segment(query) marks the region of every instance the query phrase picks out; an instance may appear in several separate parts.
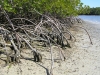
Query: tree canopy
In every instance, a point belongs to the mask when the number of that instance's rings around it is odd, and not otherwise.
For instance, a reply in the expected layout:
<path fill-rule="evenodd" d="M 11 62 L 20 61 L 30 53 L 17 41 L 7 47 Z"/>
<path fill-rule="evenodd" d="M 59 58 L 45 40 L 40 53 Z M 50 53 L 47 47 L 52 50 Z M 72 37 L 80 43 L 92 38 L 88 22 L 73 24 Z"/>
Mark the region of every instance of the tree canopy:
<path fill-rule="evenodd" d="M 90 12 L 89 15 L 100 15 L 100 7 L 95 7 L 97 8 L 90 8 Z"/>
<path fill-rule="evenodd" d="M 77 15 L 81 13 L 86 13 L 87 8 L 89 8 L 89 6 L 83 6 L 83 2 L 82 4 L 80 0 L 1 0 L 0 3 L 0 4 L 6 11 L 10 12 L 19 13 L 17 14 L 22 13 L 33 12 L 34 10 L 34 9 L 38 11 L 43 14 L 47 13 L 54 14 L 62 16 L 73 15 Z"/>
<path fill-rule="evenodd" d="M 92 7 L 94 8 L 90 8 L 85 11 L 88 11 L 88 13 L 83 13 L 83 12 L 79 14 L 84 15 L 100 15 L 100 7 L 94 7 L 96 8 Z"/>

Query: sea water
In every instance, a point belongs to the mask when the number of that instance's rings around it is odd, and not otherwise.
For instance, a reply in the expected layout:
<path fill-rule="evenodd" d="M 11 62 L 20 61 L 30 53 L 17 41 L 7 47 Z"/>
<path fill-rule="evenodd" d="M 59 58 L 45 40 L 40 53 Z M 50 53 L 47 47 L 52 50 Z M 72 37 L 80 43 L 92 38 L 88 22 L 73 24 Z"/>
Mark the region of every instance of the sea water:
<path fill-rule="evenodd" d="M 96 24 L 100 24 L 100 15 L 79 15 L 78 17 L 84 20 L 85 21 L 86 21 Z"/>

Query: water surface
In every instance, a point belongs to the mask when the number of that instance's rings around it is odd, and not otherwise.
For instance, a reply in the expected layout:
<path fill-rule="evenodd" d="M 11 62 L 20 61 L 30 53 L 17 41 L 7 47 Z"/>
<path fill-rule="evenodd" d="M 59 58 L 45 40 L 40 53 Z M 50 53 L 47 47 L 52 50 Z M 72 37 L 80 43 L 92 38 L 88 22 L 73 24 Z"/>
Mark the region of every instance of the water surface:
<path fill-rule="evenodd" d="M 78 17 L 86 21 L 96 24 L 100 24 L 100 15 L 81 15 Z"/>

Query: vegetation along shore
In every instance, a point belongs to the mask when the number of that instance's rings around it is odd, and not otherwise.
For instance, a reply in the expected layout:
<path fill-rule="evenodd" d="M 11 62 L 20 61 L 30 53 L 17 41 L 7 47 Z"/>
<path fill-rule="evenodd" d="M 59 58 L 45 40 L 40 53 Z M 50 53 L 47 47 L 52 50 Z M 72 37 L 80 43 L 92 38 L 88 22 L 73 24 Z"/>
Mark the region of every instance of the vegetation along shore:
<path fill-rule="evenodd" d="M 84 4 L 79 0 L 1 0 L 0 3 L 0 75 L 99 75 L 99 71 L 100 67 L 96 65 L 100 63 L 99 62 L 98 55 L 100 55 L 98 49 L 99 49 L 99 43 L 95 44 L 96 40 L 97 41 L 98 37 L 96 37 L 97 39 L 94 39 L 95 35 L 94 37 L 95 30 L 93 34 L 92 29 L 96 27 L 89 27 L 90 23 L 84 23 L 84 21 L 77 17 L 80 13 L 88 14 L 89 12 L 90 7 L 86 5 L 82 5 Z M 99 53 L 97 54 L 97 50 Z M 96 64 L 95 60 L 97 60 Z M 91 70 L 95 70 L 94 72 Z M 86 30 L 90 29 L 89 30 L 89 31 Z M 96 34 L 99 35 L 99 34 L 100 33 Z M 96 49 L 96 51 L 93 50 Z"/>

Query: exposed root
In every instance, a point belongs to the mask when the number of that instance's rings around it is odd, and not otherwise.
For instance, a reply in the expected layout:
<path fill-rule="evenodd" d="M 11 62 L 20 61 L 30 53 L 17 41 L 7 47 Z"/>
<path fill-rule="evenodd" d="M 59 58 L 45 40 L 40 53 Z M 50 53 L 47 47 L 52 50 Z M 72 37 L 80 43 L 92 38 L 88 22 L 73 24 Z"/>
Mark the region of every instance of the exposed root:
<path fill-rule="evenodd" d="M 54 74 L 52 73 L 53 71 L 53 62 L 54 64 L 53 50 L 51 48 L 52 45 L 54 45 L 58 47 L 59 49 L 59 55 L 60 53 L 59 57 L 63 60 L 67 59 L 66 58 L 63 52 L 60 48 L 64 48 L 67 47 L 71 48 L 68 37 L 67 37 L 63 34 L 68 34 L 70 37 L 70 39 L 74 39 L 75 41 L 75 38 L 70 32 L 68 28 L 72 26 L 74 22 L 75 20 L 76 22 L 75 18 L 71 17 L 69 17 L 65 19 L 59 20 L 61 19 L 57 19 L 51 16 L 44 15 L 35 10 L 40 16 L 41 17 L 39 21 L 36 23 L 35 23 L 31 20 L 24 18 L 16 18 L 10 19 L 8 15 L 5 10 L 2 9 L 4 15 L 8 22 L 5 23 L 7 24 L 1 24 L 0 29 L 0 35 L 2 36 L 1 40 L 4 40 L 2 41 L 4 42 L 0 41 L 0 46 L 6 50 L 2 50 L 0 53 L 5 54 L 7 57 L 7 64 L 12 63 L 10 62 L 18 63 L 20 62 L 21 52 L 22 52 L 21 50 L 22 48 L 26 48 L 26 47 L 30 49 L 33 54 L 34 60 L 36 62 L 42 62 L 42 56 L 40 52 L 32 45 L 35 41 L 39 42 L 43 42 L 45 45 L 46 46 L 50 47 L 51 61 L 51 69 L 50 74 Z M 5 49 L 9 46 L 10 50 Z M 89 37 L 92 45 L 92 42 L 90 36 Z M 87 30 L 86 32 L 88 33 Z"/>

